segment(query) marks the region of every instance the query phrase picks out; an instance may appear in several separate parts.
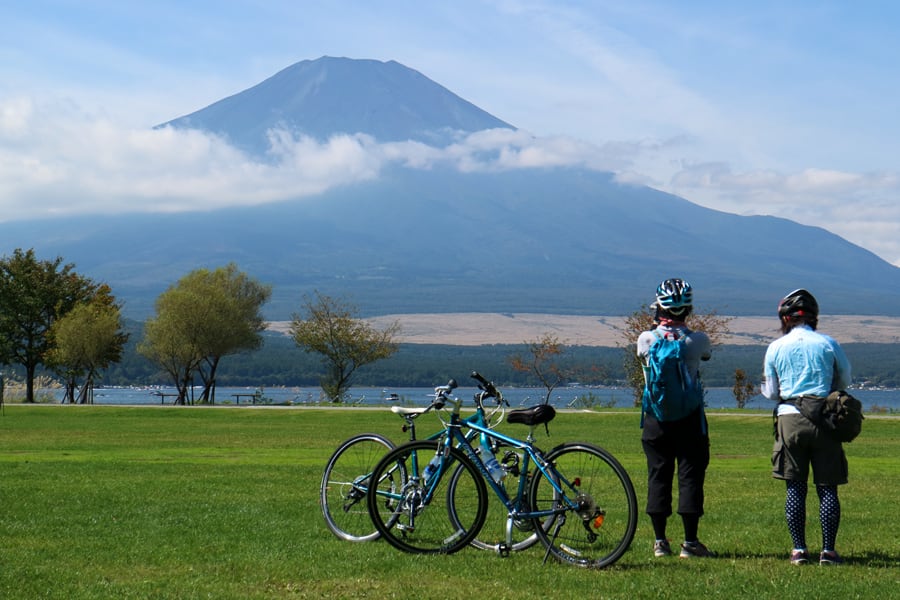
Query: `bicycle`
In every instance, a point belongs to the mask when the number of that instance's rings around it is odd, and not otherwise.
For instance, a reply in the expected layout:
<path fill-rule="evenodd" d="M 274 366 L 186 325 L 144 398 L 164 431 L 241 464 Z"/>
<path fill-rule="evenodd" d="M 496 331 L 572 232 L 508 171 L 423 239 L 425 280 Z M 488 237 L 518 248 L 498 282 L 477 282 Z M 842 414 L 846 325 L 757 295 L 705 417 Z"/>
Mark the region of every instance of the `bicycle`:
<path fill-rule="evenodd" d="M 550 555 L 562 562 L 584 567 L 602 568 L 613 564 L 628 550 L 637 526 L 637 499 L 629 475 L 612 454 L 598 446 L 584 442 L 566 442 L 545 453 L 534 446 L 534 429 L 541 424 L 547 427 L 557 413 L 549 403 L 508 412 L 506 423 L 526 425 L 530 430 L 523 441 L 460 418 L 461 401 L 456 399 L 439 439 L 412 441 L 390 450 L 373 469 L 371 479 L 380 483 L 369 488 L 366 498 L 370 516 L 381 537 L 397 549 L 408 552 L 428 554 L 457 552 L 477 538 L 487 515 L 487 487 L 491 488 L 506 510 L 506 540 L 499 553 L 507 556 L 514 531 L 524 529 L 533 532 L 545 548 L 544 563 Z M 511 447 L 516 457 L 504 470 L 507 477 L 495 479 L 480 453 L 476 451 L 464 430 L 471 431 Z M 476 409 L 488 398 L 502 398 L 500 391 L 476 372 L 471 373 L 482 391 L 475 396 Z M 405 472 L 407 478 L 397 486 L 383 485 L 385 475 L 398 470 Z M 435 472 L 426 476 L 423 466 L 434 456 L 440 457 Z M 505 478 L 515 492 L 507 493 Z"/>
<path fill-rule="evenodd" d="M 397 447 L 389 438 L 376 433 L 361 433 L 346 440 L 339 445 L 326 464 L 320 487 L 320 504 L 327 527 L 339 539 L 354 542 L 365 542 L 374 540 L 381 536 L 371 520 L 364 500 L 368 487 L 373 466 L 390 450 Z M 441 408 L 451 399 L 450 394 L 458 385 L 452 379 L 447 385 L 435 387 L 434 398 L 428 407 L 391 406 L 391 411 L 404 419 L 403 431 L 409 433 L 409 441 L 416 441 L 416 419 L 427 412 Z M 482 408 L 465 420 L 490 428 L 502 420 L 506 404 L 500 399 L 490 412 Z M 525 529 L 510 543 L 511 551 L 519 551 L 529 548 L 537 542 L 536 534 Z M 394 490 L 407 476 L 403 467 L 382 474 L 382 486 Z M 498 551 L 502 542 L 477 539 L 472 540 L 472 545 L 480 549 Z M 505 509 L 493 522 L 505 521 Z M 442 430 L 427 438 L 433 440 L 444 434 Z M 479 434 L 474 430 L 468 430 L 470 440 Z M 491 449 L 492 454 L 500 450 L 496 447 Z M 497 537 L 503 532 L 494 532 L 492 536 Z M 490 533 L 485 529 L 481 529 L 484 534 Z"/>
<path fill-rule="evenodd" d="M 397 446 L 389 438 L 376 433 L 363 433 L 354 436 L 341 443 L 326 463 L 320 487 L 320 503 L 327 526 L 334 535 L 343 540 L 357 542 L 371 541 L 380 535 L 372 523 L 364 502 L 370 474 L 373 467 L 385 453 Z M 415 418 L 441 404 L 457 384 L 452 380 L 448 385 L 435 387 L 434 401 L 426 408 L 414 408 L 393 405 L 390 410 L 404 419 L 403 432 L 409 431 L 409 441 L 416 441 Z"/>

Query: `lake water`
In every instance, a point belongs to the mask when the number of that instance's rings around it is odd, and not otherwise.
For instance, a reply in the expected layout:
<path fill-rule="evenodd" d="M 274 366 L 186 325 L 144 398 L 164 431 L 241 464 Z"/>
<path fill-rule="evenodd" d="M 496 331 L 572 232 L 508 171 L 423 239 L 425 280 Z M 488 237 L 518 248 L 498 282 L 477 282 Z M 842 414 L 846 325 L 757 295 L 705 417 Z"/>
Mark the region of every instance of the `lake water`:
<path fill-rule="evenodd" d="M 588 397 L 594 406 L 627 407 L 633 406 L 631 391 L 624 388 L 594 387 L 564 387 L 553 390 L 551 403 L 558 408 L 584 407 L 579 398 Z M 388 388 L 352 387 L 350 404 L 364 406 L 387 406 L 394 404 L 426 406 L 434 394 L 433 388 Z M 101 405 L 150 405 L 173 404 L 175 388 L 96 388 L 93 403 Z M 262 388 L 263 404 L 294 405 L 298 406 L 318 404 L 322 391 L 316 387 L 289 387 L 285 388 Z M 900 390 L 866 390 L 850 390 L 863 404 L 865 410 L 884 409 L 900 413 Z M 545 392 L 542 388 L 500 388 L 512 408 L 533 405 L 543 401 Z M 216 392 L 216 404 L 252 405 L 255 388 L 219 388 Z M 708 408 L 736 408 L 736 402 L 730 388 L 708 388 L 707 393 Z M 473 387 L 459 387 L 452 394 L 464 400 L 464 406 L 473 406 L 472 399 L 478 390 Z M 761 396 L 755 396 L 746 404 L 746 408 L 768 410 L 773 407 L 772 403 Z M 55 397 L 60 399 L 62 391 L 54 391 Z"/>

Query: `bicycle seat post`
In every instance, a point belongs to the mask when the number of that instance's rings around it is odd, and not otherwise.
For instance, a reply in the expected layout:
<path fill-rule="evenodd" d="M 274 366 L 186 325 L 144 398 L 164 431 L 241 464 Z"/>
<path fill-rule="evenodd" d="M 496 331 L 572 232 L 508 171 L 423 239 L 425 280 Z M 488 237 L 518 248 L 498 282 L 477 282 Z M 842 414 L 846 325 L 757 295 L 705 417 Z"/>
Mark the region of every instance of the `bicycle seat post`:
<path fill-rule="evenodd" d="M 404 431 L 409 431 L 409 437 L 410 441 L 416 440 L 415 425 L 415 415 L 407 414 L 409 415 L 404 415 L 404 420 L 406 421 L 406 425 L 404 427 Z"/>

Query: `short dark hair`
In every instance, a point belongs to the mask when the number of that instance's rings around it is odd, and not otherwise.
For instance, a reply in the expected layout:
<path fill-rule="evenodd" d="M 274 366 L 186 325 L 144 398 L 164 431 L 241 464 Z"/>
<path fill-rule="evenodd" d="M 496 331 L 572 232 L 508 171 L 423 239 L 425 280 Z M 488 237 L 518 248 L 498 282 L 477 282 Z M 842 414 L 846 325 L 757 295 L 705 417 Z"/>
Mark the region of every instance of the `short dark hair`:
<path fill-rule="evenodd" d="M 781 332 L 785 334 L 791 331 L 795 327 L 799 325 L 808 325 L 812 330 L 816 330 L 818 318 L 816 314 L 802 314 L 804 315 L 787 316 L 781 317 Z"/>

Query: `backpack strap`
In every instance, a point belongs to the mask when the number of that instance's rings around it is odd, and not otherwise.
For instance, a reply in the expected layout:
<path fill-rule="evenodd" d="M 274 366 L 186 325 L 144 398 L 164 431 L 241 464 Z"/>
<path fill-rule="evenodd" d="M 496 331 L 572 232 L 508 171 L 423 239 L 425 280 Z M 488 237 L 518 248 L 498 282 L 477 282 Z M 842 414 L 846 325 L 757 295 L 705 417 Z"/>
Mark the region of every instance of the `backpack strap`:
<path fill-rule="evenodd" d="M 641 430 L 644 426 L 646 407 L 644 400 L 648 392 L 649 374 L 649 365 L 647 364 L 648 360 L 642 360 L 642 368 L 645 384 L 641 402 L 642 410 L 641 411 L 640 426 Z M 651 331 L 656 338 L 654 344 L 662 340 L 663 336 L 659 333 L 658 329 L 654 328 Z M 648 348 L 648 354 L 649 352 L 649 346 Z"/>

